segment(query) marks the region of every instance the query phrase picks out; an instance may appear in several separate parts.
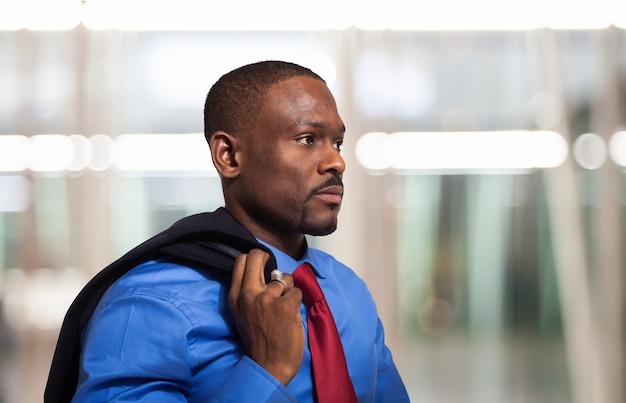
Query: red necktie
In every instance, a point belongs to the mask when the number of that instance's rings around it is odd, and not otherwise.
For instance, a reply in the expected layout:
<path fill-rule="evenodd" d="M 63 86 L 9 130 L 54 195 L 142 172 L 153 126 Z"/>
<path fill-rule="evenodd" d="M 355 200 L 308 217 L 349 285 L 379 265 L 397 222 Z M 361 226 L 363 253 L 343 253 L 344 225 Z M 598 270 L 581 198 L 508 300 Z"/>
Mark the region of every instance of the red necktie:
<path fill-rule="evenodd" d="M 343 403 L 357 402 L 355 391 L 349 375 L 342 345 L 331 311 L 309 263 L 302 263 L 293 274 L 295 285 L 303 292 L 303 301 L 307 309 L 308 337 L 313 370 L 313 378 L 319 403 L 328 403 L 332 402 Z"/>

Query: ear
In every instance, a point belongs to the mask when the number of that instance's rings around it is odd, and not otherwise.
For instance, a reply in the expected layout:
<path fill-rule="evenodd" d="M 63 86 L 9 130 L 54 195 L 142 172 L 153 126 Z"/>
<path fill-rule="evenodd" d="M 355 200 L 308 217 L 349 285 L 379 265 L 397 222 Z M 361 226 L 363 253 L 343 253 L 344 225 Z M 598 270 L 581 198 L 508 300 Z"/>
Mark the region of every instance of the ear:
<path fill-rule="evenodd" d="M 209 145 L 213 162 L 220 176 L 227 178 L 235 178 L 239 173 L 240 168 L 239 153 L 239 142 L 236 137 L 223 131 L 217 131 L 210 136 Z"/>

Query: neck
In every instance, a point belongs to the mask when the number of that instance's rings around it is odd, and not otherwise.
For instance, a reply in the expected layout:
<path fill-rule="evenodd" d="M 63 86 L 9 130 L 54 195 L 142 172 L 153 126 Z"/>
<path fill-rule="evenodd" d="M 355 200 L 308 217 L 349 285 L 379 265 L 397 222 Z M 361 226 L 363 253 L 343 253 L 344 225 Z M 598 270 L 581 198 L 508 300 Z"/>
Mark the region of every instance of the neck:
<path fill-rule="evenodd" d="M 247 214 L 242 214 L 236 209 L 232 209 L 227 206 L 226 209 L 231 215 L 238 222 L 254 235 L 254 237 L 278 249 L 287 254 L 296 260 L 300 259 L 304 253 L 306 248 L 306 239 L 304 234 L 295 232 L 272 230 L 265 227 L 253 220 Z"/>
<path fill-rule="evenodd" d="M 306 247 L 306 240 L 304 234 L 298 234 L 297 236 L 281 237 L 277 237 L 273 234 L 262 231 L 258 232 L 251 231 L 255 237 L 287 254 L 295 260 L 299 260 L 304 254 Z"/>

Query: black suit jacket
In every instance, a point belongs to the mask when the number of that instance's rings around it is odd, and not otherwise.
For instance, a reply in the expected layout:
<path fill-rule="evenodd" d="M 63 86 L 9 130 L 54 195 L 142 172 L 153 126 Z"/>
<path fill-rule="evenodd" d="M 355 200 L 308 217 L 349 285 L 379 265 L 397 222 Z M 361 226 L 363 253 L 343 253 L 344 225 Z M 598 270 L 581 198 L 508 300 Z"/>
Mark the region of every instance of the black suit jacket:
<path fill-rule="evenodd" d="M 89 281 L 70 306 L 63 322 L 53 358 L 44 396 L 44 403 L 61 403 L 70 402 L 75 392 L 78 378 L 82 330 L 89 320 L 100 299 L 109 286 L 131 269 L 139 264 L 157 258 L 185 265 L 201 271 L 229 273 L 238 254 L 247 252 L 256 247 L 269 253 L 270 257 L 265 268 L 265 279 L 269 282 L 269 273 L 276 268 L 276 261 L 269 249 L 259 243 L 247 229 L 234 220 L 224 208 L 220 208 L 214 212 L 194 215 L 182 219 L 174 224 L 168 229 L 139 245 L 105 268 Z M 230 275 L 225 275 L 225 281 L 230 281 Z"/>

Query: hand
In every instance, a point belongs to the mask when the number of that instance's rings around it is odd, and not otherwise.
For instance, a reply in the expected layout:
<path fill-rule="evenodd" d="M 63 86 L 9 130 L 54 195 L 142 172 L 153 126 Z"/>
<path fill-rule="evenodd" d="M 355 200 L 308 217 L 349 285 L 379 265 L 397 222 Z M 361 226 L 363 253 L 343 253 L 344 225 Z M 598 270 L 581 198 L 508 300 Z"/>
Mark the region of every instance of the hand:
<path fill-rule="evenodd" d="M 258 249 L 253 249 L 247 254 L 241 254 L 236 258 L 233 269 L 231 287 L 229 293 L 229 305 L 239 332 L 249 356 L 285 386 L 293 379 L 300 367 L 304 351 L 304 331 L 299 309 L 302 298 L 302 292 L 294 286 L 292 275 L 284 273 L 283 278 L 287 284 L 286 289 L 282 283 L 275 281 L 265 284 L 263 271 L 269 255 Z"/>

